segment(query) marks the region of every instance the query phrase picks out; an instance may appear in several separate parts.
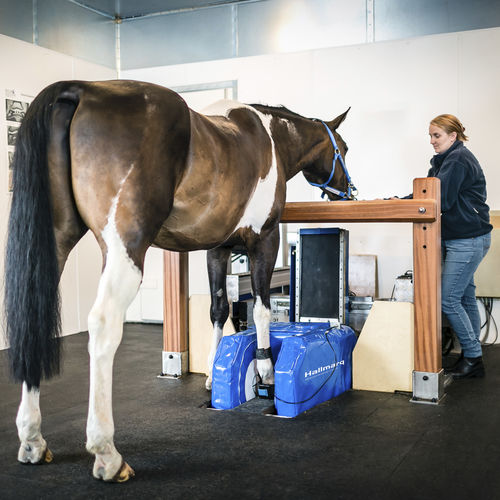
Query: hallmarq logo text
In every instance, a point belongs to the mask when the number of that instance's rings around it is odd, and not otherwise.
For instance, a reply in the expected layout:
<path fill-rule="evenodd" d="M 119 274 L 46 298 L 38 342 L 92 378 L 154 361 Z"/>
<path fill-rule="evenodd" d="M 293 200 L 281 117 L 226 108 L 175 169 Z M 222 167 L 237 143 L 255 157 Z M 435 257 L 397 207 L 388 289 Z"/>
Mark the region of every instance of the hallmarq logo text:
<path fill-rule="evenodd" d="M 316 369 L 307 371 L 305 371 L 304 378 L 306 379 L 322 373 L 336 368 L 336 367 L 340 365 L 345 365 L 344 360 L 342 360 L 335 363 L 328 365 L 321 366 Z"/>

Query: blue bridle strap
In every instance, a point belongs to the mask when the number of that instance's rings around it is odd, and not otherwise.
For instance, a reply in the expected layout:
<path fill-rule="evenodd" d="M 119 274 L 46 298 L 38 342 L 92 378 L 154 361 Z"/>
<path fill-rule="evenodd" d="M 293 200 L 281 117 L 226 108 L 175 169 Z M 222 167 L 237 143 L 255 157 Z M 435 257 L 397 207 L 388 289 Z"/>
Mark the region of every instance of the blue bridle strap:
<path fill-rule="evenodd" d="M 332 163 L 332 169 L 329 177 L 323 184 L 319 184 L 309 181 L 308 182 L 313 186 L 323 189 L 322 199 L 325 195 L 325 191 L 329 191 L 338 196 L 343 200 L 350 200 L 355 199 L 356 189 L 352 182 L 349 174 L 332 132 L 326 123 L 320 120 L 319 121 L 323 124 L 327 131 L 334 149 L 334 155 Z M 338 190 L 335 188 L 328 186 L 333 177 L 337 160 L 339 160 L 347 180 L 347 191 L 345 192 Z"/>

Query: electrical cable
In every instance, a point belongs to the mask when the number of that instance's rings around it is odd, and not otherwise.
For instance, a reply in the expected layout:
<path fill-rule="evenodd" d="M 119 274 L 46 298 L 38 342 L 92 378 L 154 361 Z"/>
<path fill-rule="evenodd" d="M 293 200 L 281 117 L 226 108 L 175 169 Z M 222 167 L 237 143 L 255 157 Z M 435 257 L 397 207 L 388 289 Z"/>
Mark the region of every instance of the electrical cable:
<path fill-rule="evenodd" d="M 494 304 L 494 298 L 490 297 L 480 297 L 479 299 L 483 306 L 485 313 L 485 322 L 481 326 L 481 332 L 485 326 L 486 328 L 486 332 L 484 337 L 481 343 L 484 347 L 490 346 L 496 343 L 498 339 L 499 333 L 498 327 L 495 319 L 492 313 Z M 488 342 L 490 331 L 491 323 L 493 323 L 495 330 L 495 337 L 492 342 Z"/>
<path fill-rule="evenodd" d="M 490 299 L 486 297 L 481 297 L 480 300 L 483 306 L 485 313 L 485 321 L 482 326 L 481 324 L 480 330 L 481 332 L 486 325 L 486 332 L 482 342 L 482 345 L 487 345 L 487 340 L 489 336 L 491 318 L 490 315 Z"/>
<path fill-rule="evenodd" d="M 337 327 L 331 327 L 324 332 L 325 338 L 329 345 L 334 355 L 334 368 L 330 374 L 316 391 L 308 398 L 304 400 L 296 402 L 292 400 L 292 402 L 284 400 L 280 398 L 275 394 L 275 398 L 281 402 L 287 404 L 291 404 L 296 405 L 303 404 L 309 401 L 315 397 L 323 388 L 326 384 L 333 376 L 337 368 L 337 354 L 330 341 L 328 337 L 328 332 L 336 328 Z"/>

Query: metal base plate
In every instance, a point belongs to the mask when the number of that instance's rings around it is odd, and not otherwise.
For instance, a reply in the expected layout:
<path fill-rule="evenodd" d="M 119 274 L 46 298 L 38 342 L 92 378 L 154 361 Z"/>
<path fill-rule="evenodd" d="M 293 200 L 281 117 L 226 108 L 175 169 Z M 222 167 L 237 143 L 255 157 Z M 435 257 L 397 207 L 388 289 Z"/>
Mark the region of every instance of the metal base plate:
<path fill-rule="evenodd" d="M 162 351 L 162 372 L 159 378 L 170 378 L 175 379 L 180 377 L 188 372 L 188 352 L 170 352 Z"/>
<path fill-rule="evenodd" d="M 433 372 L 425 372 L 413 371 L 413 396 L 410 402 L 425 404 L 439 404 L 445 396 L 444 388 L 445 384 L 444 370 L 441 369 L 440 372 L 435 373 Z"/>

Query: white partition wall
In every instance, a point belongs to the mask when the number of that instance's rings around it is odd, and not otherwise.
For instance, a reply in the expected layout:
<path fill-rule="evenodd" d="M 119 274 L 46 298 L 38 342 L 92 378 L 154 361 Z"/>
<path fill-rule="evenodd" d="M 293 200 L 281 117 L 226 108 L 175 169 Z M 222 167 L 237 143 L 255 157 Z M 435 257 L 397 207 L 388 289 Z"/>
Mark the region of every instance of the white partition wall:
<path fill-rule="evenodd" d="M 412 190 L 411 179 L 426 175 L 433 152 L 427 134 L 429 119 L 446 112 L 458 115 L 464 124 L 470 137 L 468 145 L 480 161 L 486 174 L 489 190 L 489 203 L 492 209 L 500 209 L 500 171 L 497 167 L 496 148 L 496 117 L 500 112 L 500 97 L 497 87 L 500 76 L 500 61 L 496 48 L 500 47 L 500 28 L 489 29 L 414 38 L 403 40 L 315 50 L 286 54 L 269 55 L 124 71 L 122 77 L 154 82 L 170 87 L 176 87 L 213 81 L 238 80 L 238 100 L 249 103 L 282 104 L 298 113 L 330 120 L 351 105 L 351 110 L 340 131 L 349 146 L 347 165 L 359 192 L 360 200 L 408 194 Z M 350 232 L 350 253 L 377 254 L 380 297 L 389 297 L 396 277 L 412 267 L 411 252 L 411 225 L 345 224 Z M 288 184 L 287 201 L 319 199 L 319 191 L 309 186 L 300 174 Z"/>
<path fill-rule="evenodd" d="M 490 208 L 500 210 L 500 171 L 497 167 L 496 148 L 496 118 L 500 113 L 500 96 L 496 87 L 500 77 L 500 61 L 496 50 L 500 45 L 500 27 L 391 41 L 279 54 L 229 59 L 123 71 L 121 77 L 155 82 L 170 87 L 183 87 L 213 82 L 236 81 L 239 101 L 282 104 L 299 113 L 329 120 L 351 106 L 351 111 L 339 130 L 349 146 L 347 164 L 362 200 L 410 193 L 412 179 L 426 175 L 433 152 L 428 141 L 427 130 L 429 119 L 443 112 L 456 113 L 463 122 L 471 139 L 468 145 L 481 162 L 487 178 Z M 34 97 L 45 85 L 61 79 L 108 79 L 117 76 L 113 70 L 14 39 L 0 35 L 0 50 L 3 68 L 0 74 L 0 93 L 9 88 Z M 350 253 L 377 254 L 380 297 L 390 296 L 395 277 L 412 267 L 411 252 L 411 225 L 345 224 L 350 233 Z M 63 329 L 65 334 L 86 330 L 87 315 L 94 299 L 101 266 L 101 256 L 92 235 L 86 235 L 70 256 L 62 279 Z M 8 164 L 5 122 L 4 118 L 0 122 L 0 217 L 0 236 L 4 245 L 10 196 L 8 192 Z M 319 191 L 309 186 L 300 174 L 288 184 L 287 201 L 319 200 Z M 190 278 L 191 289 L 207 291 L 207 275 L 198 272 Z M 155 277 L 145 282 L 147 286 L 153 287 Z M 200 253 L 199 268 L 205 267 Z M 0 271 L 3 275 L 3 257 L 0 261 Z"/>
<path fill-rule="evenodd" d="M 115 78 L 116 74 L 114 70 L 84 61 L 5 36 L 0 35 L 0 52 L 2 56 L 0 76 L 0 94 L 3 107 L 5 90 L 13 90 L 28 96 L 34 96 L 49 84 L 59 80 L 79 79 L 86 80 Z M 87 330 L 87 316 L 96 294 L 97 284 L 102 264 L 100 251 L 92 235 L 88 233 L 71 253 L 62 277 L 61 286 L 63 331 L 65 335 Z M 8 162 L 5 115 L 3 110 L 0 122 L 0 237 L 2 248 L 4 248 L 7 227 L 8 213 L 11 195 L 8 191 Z M 0 272 L 2 277 L 4 272 L 3 249 L 0 260 Z M 5 347 L 4 336 L 0 334 L 0 349 Z M 3 308 L 0 308 L 0 319 L 3 328 Z"/>

